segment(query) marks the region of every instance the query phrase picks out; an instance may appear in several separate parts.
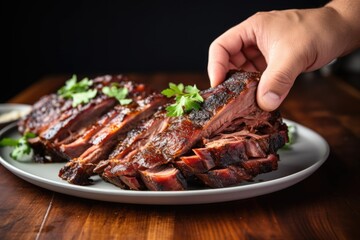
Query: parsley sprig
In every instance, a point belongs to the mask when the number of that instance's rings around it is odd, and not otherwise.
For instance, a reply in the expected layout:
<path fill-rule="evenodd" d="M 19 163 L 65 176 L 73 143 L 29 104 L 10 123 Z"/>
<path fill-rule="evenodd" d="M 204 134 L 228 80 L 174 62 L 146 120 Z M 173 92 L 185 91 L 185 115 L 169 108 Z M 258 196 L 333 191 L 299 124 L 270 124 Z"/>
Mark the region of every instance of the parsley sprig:
<path fill-rule="evenodd" d="M 286 143 L 285 144 L 282 148 L 283 149 L 287 149 L 285 150 L 291 149 L 292 145 L 296 142 L 297 138 L 297 130 L 296 125 L 288 124 L 287 123 L 288 131 L 288 137 L 289 141 Z"/>
<path fill-rule="evenodd" d="M 199 95 L 200 90 L 195 86 L 197 85 L 191 86 L 192 85 L 185 86 L 181 83 L 177 85 L 173 83 L 169 83 L 169 88 L 166 89 L 161 92 L 164 95 L 169 98 L 174 97 L 176 102 L 175 103 L 170 105 L 166 108 L 168 117 L 169 116 L 173 116 L 175 117 L 180 116 L 184 114 L 184 112 L 187 112 L 193 109 L 198 110 L 200 107 L 200 103 L 204 101 L 200 94 Z"/>
<path fill-rule="evenodd" d="M 35 133 L 28 132 L 18 139 L 8 138 L 4 138 L 0 140 L 0 146 L 2 147 L 7 146 L 14 147 L 14 148 L 10 154 L 10 158 L 11 157 L 16 160 L 20 160 L 24 158 L 26 155 L 30 155 L 32 151 L 32 149 L 28 142 L 28 139 L 36 137 Z"/>
<path fill-rule="evenodd" d="M 94 89 L 88 89 L 93 85 L 93 81 L 88 79 L 89 78 L 85 78 L 78 82 L 77 80 L 77 76 L 73 74 L 72 78 L 67 81 L 63 87 L 59 89 L 57 93 L 61 96 L 67 99 L 73 99 L 72 106 L 75 107 L 83 103 L 87 103 L 96 96 L 98 90 Z"/>
<path fill-rule="evenodd" d="M 117 99 L 121 105 L 126 105 L 132 102 L 132 99 L 130 99 L 126 98 L 128 94 L 128 89 L 125 87 L 121 88 L 118 84 L 114 83 L 112 83 L 110 87 L 108 86 L 106 86 L 102 88 L 102 92 L 106 95 L 110 97 L 113 97 Z"/>

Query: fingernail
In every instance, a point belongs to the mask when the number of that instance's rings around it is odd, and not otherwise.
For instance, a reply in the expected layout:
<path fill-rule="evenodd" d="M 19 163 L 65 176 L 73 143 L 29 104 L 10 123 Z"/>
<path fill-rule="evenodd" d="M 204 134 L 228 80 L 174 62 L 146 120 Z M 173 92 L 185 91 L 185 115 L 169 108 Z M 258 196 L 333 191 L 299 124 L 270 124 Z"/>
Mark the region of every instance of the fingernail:
<path fill-rule="evenodd" d="M 270 91 L 266 93 L 263 96 L 264 103 L 266 104 L 268 108 L 273 110 L 277 108 L 280 105 L 281 101 L 281 97 L 277 94 L 273 92 Z"/>

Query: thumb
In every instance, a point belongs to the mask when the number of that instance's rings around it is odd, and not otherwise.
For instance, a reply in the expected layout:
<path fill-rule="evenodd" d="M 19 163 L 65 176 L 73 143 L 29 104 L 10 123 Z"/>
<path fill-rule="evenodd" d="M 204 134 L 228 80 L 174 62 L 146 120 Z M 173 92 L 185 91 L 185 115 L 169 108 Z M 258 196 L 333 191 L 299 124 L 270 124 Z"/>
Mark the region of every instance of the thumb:
<path fill-rule="evenodd" d="M 303 68 L 303 64 L 301 64 L 301 57 L 297 55 L 292 52 L 281 50 L 275 50 L 274 48 L 274 53 L 269 55 L 267 67 L 263 73 L 260 80 L 257 91 L 257 102 L 260 108 L 266 111 L 272 111 L 278 108 L 290 90 L 297 76 L 302 72 Z"/>

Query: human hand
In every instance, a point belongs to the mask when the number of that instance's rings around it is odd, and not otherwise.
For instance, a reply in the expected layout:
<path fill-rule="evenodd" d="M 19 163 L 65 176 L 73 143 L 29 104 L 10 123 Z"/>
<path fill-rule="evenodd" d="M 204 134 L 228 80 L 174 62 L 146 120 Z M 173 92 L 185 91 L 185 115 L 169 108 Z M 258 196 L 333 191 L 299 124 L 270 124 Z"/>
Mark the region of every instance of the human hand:
<path fill-rule="evenodd" d="M 208 72 L 212 87 L 223 81 L 228 69 L 242 69 L 248 71 L 263 71 L 257 90 L 257 103 L 263 110 L 271 111 L 277 108 L 288 94 L 297 76 L 302 72 L 316 70 L 330 62 L 337 57 L 347 53 L 350 49 L 355 48 L 349 32 L 353 31 L 342 15 L 332 7 L 324 7 L 316 9 L 275 11 L 257 13 L 238 25 L 230 29 L 214 41 L 209 49 Z"/>

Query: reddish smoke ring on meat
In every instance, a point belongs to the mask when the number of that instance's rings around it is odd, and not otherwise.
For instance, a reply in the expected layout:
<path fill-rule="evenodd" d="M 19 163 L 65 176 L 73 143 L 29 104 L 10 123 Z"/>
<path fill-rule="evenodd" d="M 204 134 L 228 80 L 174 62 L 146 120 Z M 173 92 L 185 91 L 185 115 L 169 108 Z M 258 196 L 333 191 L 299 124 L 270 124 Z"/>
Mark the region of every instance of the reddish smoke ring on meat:
<path fill-rule="evenodd" d="M 231 71 L 224 82 L 218 86 L 199 92 L 204 100 L 199 110 L 194 110 L 180 117 L 168 117 L 164 108 L 173 102 L 164 96 L 142 84 L 132 82 L 123 76 L 104 76 L 94 79 L 93 88 L 99 89 L 114 82 L 127 89 L 132 102 L 127 105 L 121 105 L 113 98 L 100 94 L 86 104 L 73 108 L 70 100 L 66 100 L 55 94 L 45 96 L 35 103 L 32 112 L 19 122 L 19 131 L 23 133 L 29 131 L 36 133 L 38 137 L 31 141 L 37 160 L 45 162 L 68 161 L 58 175 L 69 183 L 82 185 L 91 184 L 91 176 L 98 174 L 106 181 L 125 189 L 162 191 L 185 190 L 194 185 L 214 188 L 231 186 L 246 181 L 250 181 L 259 174 L 276 170 L 279 159 L 277 152 L 288 140 L 287 127 L 278 111 L 266 112 L 257 107 L 255 96 L 260 74 L 255 72 Z"/>

